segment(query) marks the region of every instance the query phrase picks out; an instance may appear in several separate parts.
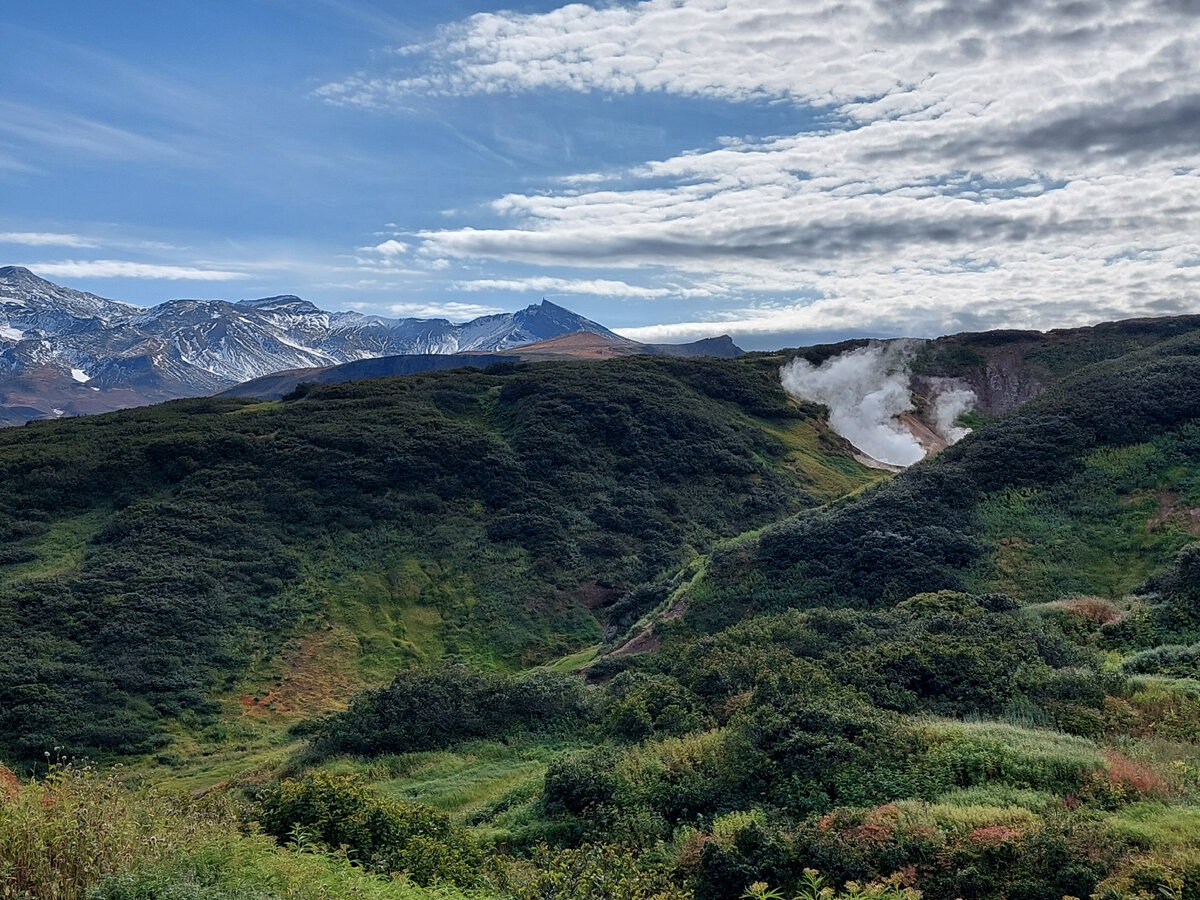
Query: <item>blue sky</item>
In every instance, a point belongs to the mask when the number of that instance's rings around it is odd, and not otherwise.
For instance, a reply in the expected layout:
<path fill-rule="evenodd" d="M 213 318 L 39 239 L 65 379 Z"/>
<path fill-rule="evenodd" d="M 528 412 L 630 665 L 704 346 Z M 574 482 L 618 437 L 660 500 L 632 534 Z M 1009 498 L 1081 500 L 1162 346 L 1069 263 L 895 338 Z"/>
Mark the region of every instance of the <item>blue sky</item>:
<path fill-rule="evenodd" d="M 0 11 L 6 38 L 0 72 L 0 262 L 26 265 L 57 282 L 146 306 L 180 296 L 239 298 L 294 292 L 326 308 L 456 318 L 521 307 L 544 296 L 643 340 L 686 340 L 729 331 L 746 347 L 805 342 L 852 333 L 927 335 L 992 327 L 1054 327 L 1128 316 L 1200 311 L 1200 8 L 1190 0 L 661 0 L 605 4 L 229 0 L 94 3 L 11 0 Z"/>

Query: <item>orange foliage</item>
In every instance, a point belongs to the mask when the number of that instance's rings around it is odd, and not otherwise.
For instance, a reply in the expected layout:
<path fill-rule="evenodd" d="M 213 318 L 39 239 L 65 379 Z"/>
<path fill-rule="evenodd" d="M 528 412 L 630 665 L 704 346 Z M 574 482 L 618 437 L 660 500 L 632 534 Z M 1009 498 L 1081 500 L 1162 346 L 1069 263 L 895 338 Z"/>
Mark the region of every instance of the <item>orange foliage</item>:
<path fill-rule="evenodd" d="M 1067 602 L 1063 607 L 1077 617 L 1095 625 L 1102 625 L 1107 624 L 1119 618 L 1120 614 L 1108 601 L 1097 597 L 1080 597 Z"/>
<path fill-rule="evenodd" d="M 16 775 L 5 766 L 0 765 L 0 797 L 15 797 L 20 791 L 21 787 L 20 782 Z"/>
<path fill-rule="evenodd" d="M 981 826 L 972 830 L 969 835 L 969 839 L 972 843 L 990 846 L 996 846 L 1017 841 L 1024 835 L 1024 830 L 1002 825 Z"/>
<path fill-rule="evenodd" d="M 715 839 L 712 836 L 701 832 L 694 832 L 685 839 L 679 858 L 679 867 L 683 872 L 691 874 L 699 871 L 704 846 Z"/>
<path fill-rule="evenodd" d="M 1107 750 L 1104 755 L 1109 767 L 1107 775 L 1110 784 L 1125 791 L 1139 795 L 1160 797 L 1166 794 L 1167 788 L 1166 782 L 1156 773 L 1144 764 L 1131 760 L 1115 750 Z"/>

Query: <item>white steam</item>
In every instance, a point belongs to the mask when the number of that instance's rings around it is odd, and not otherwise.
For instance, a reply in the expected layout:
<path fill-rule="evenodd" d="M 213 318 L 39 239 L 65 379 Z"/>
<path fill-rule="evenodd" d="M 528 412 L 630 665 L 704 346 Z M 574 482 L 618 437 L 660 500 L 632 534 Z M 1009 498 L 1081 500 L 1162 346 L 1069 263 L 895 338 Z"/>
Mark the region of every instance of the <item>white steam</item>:
<path fill-rule="evenodd" d="M 959 415 L 974 407 L 975 394 L 953 379 L 931 380 L 937 395 L 933 400 L 932 421 L 923 426 L 910 416 L 901 422 L 899 416 L 916 411 L 912 400 L 909 364 L 914 348 L 908 343 L 896 341 L 886 344 L 871 345 L 843 353 L 816 366 L 800 358 L 793 359 L 781 369 L 781 381 L 786 392 L 800 399 L 821 404 L 829 408 L 829 426 L 862 453 L 880 462 L 905 467 L 923 459 L 930 448 L 922 444 L 914 432 L 924 430 L 927 444 L 942 446 L 957 442 L 970 431 L 954 424 Z"/>
<path fill-rule="evenodd" d="M 948 444 L 954 444 L 971 432 L 970 428 L 959 426 L 955 424 L 960 415 L 974 409 L 977 398 L 973 391 L 960 385 L 952 379 L 938 379 L 935 383 L 943 389 L 937 394 L 933 408 L 934 430 L 945 439 Z"/>

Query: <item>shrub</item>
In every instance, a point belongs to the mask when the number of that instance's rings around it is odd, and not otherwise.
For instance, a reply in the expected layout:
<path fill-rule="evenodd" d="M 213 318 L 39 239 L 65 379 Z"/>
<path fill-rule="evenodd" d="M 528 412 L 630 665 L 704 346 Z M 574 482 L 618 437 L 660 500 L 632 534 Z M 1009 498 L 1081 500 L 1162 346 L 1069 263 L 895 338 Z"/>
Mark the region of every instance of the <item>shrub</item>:
<path fill-rule="evenodd" d="M 392 801 L 371 790 L 361 778 L 317 771 L 299 780 L 287 780 L 264 791 L 259 799 L 259 821 L 264 830 L 279 840 L 302 844 L 313 843 L 334 850 L 344 848 L 347 855 L 368 870 L 384 874 L 402 872 L 421 885 L 443 880 L 466 884 L 476 880 L 477 851 L 466 834 L 451 824 L 449 817 L 425 806 Z"/>
<path fill-rule="evenodd" d="M 233 836 L 189 847 L 165 859 L 104 878 L 88 895 L 88 900 L 340 900 L 349 896 L 363 900 L 462 900 L 465 896 L 443 884 L 427 891 L 405 879 L 388 879 L 366 873 L 347 858 L 307 852 L 300 853 L 282 849 L 266 836 Z"/>
<path fill-rule="evenodd" d="M 501 737 L 521 729 L 543 730 L 576 724 L 588 716 L 589 696 L 579 677 L 541 670 L 516 679 L 457 666 L 438 669 L 415 668 L 401 671 L 389 686 L 358 695 L 345 712 L 330 717 L 319 727 L 314 749 L 323 753 L 384 754 L 447 748 L 468 739 Z"/>
<path fill-rule="evenodd" d="M 236 834 L 236 819 L 231 808 L 221 803 L 198 803 L 184 797 L 128 789 L 115 772 L 103 773 L 90 766 L 56 765 L 43 780 L 23 785 L 8 777 L 0 794 L 0 897 L 63 900 L 80 900 L 103 876 L 167 858 L 195 844 Z"/>
<path fill-rule="evenodd" d="M 513 861 L 501 869 L 501 885 L 514 900 L 690 900 L 691 894 L 684 889 L 671 885 L 653 871 L 640 866 L 638 860 L 629 852 L 614 846 L 593 844 L 574 849 L 553 850 L 544 845 L 537 846 L 531 859 L 526 862 Z"/>

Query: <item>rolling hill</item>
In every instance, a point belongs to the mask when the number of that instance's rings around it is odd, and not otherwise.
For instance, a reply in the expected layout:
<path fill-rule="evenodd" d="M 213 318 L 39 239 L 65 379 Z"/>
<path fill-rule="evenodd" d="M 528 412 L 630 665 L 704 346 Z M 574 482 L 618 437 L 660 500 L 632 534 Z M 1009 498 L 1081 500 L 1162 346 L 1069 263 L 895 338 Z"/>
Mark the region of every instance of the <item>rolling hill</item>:
<path fill-rule="evenodd" d="M 40 423 L 0 432 L 0 522 L 6 535 L 0 597 L 6 627 L 0 640 L 0 731 L 6 755 L 37 759 L 47 746 L 91 753 L 136 752 L 156 745 L 172 720 L 212 722 L 215 697 L 229 694 L 260 660 L 268 667 L 287 639 L 332 628 L 344 640 L 352 684 L 369 683 L 408 663 L 453 657 L 504 670 L 518 669 L 587 646 L 641 611 L 634 587 L 672 571 L 717 541 L 852 489 L 879 476 L 851 460 L 847 446 L 786 398 L 768 374 L 735 360 L 636 357 L 605 362 L 517 365 L 500 372 L 449 372 L 321 386 L 287 402 L 248 403 L 237 399 L 188 400 L 85 419 Z"/>
<path fill-rule="evenodd" d="M 307 386 L 280 400 L 208 398 L 0 432 L 0 756 L 33 769 L 50 746 L 133 762 L 138 778 L 236 797 L 284 848 L 300 828 L 308 838 L 300 859 L 334 853 L 356 872 L 458 865 L 450 879 L 503 896 L 538 897 L 573 878 L 608 897 L 868 896 L 892 900 L 1032 900 L 1056 897 L 1200 896 L 1200 370 L 1200 318 L 1184 316 L 1054 332 L 958 335 L 904 346 L 902 376 L 920 421 L 948 378 L 967 384 L 977 399 L 962 440 L 894 475 L 864 466 L 818 406 L 785 393 L 779 370 L 798 356 L 816 367 L 875 345 L 859 342 L 725 359 L 620 354 L 588 337 L 550 341 L 546 352 L 610 354 L 606 359 L 530 362 Z M 404 837 L 378 848 L 368 833 L 334 826 L 354 815 L 396 832 L 418 816 L 440 829 L 417 861 Z M 204 875 L 182 848 L 168 867 L 134 870 L 140 885 L 195 885 Z M 250 858 L 249 839 L 220 833 L 221 859 Z M 49 793 L 21 814 L 51 816 L 62 802 Z M 269 868 L 285 863 L 255 844 L 253 857 Z"/>
<path fill-rule="evenodd" d="M 278 399 L 295 390 L 302 384 L 329 384 L 374 377 L 406 375 L 457 368 L 485 369 L 498 363 L 599 360 L 638 355 L 659 356 L 733 358 L 743 353 L 727 336 L 683 344 L 643 344 L 627 339 L 582 330 L 554 338 L 514 347 L 502 354 L 477 351 L 447 354 L 410 354 L 357 361 L 336 366 L 283 371 L 251 380 L 221 392 L 219 396 Z"/>

